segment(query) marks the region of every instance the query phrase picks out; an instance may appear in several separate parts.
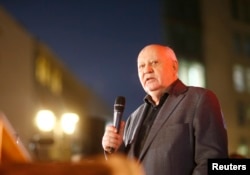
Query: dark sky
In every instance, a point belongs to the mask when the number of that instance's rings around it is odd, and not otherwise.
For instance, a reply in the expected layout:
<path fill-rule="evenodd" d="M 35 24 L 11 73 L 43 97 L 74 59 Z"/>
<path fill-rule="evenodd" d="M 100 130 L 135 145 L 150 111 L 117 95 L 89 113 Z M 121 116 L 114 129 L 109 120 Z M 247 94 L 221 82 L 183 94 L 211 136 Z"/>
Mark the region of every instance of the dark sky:
<path fill-rule="evenodd" d="M 125 118 L 142 103 L 142 99 L 145 94 L 139 82 L 136 67 L 136 61 L 139 51 L 146 45 L 152 43 L 164 43 L 162 23 L 160 0 L 84 0 L 0 0 L 0 2 L 11 15 L 25 27 L 27 31 L 50 47 L 68 69 L 72 71 L 74 75 L 103 98 L 112 109 L 116 97 L 121 95 L 126 97 L 126 104 L 124 116 Z"/>

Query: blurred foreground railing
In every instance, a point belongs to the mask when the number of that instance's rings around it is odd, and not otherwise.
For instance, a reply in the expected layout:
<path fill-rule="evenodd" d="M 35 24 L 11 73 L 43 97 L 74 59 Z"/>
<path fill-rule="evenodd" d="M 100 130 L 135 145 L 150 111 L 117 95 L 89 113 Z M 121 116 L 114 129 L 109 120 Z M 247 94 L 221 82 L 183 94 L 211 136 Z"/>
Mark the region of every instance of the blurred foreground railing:
<path fill-rule="evenodd" d="M 16 135 L 14 130 L 8 121 L 4 114 L 0 113 L 0 175 L 144 175 L 142 167 L 134 161 L 128 160 L 125 156 L 121 155 L 114 155 L 109 157 L 109 161 L 104 159 L 104 155 L 100 155 L 76 162 L 37 162 L 33 161 L 28 153 L 20 141 L 18 142 Z"/>

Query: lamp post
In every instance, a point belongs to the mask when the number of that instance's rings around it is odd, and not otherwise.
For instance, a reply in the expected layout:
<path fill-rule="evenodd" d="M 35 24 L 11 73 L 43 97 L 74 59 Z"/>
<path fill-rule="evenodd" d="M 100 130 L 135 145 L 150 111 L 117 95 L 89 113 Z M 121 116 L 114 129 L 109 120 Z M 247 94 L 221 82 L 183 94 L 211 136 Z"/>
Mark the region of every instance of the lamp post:
<path fill-rule="evenodd" d="M 57 118 L 51 110 L 42 110 L 38 111 L 35 120 L 36 125 L 41 132 L 33 137 L 31 142 L 33 145 L 33 151 L 34 151 L 37 158 L 40 159 L 53 159 L 53 157 L 57 159 L 66 159 L 70 158 L 71 154 L 71 138 L 70 138 L 74 132 L 76 128 L 76 126 L 79 120 L 79 116 L 75 113 L 64 113 L 60 118 L 60 120 L 57 120 Z M 47 148 L 45 152 L 41 152 L 42 148 L 44 149 Z M 41 158 L 41 157 L 45 157 L 46 158 Z"/>

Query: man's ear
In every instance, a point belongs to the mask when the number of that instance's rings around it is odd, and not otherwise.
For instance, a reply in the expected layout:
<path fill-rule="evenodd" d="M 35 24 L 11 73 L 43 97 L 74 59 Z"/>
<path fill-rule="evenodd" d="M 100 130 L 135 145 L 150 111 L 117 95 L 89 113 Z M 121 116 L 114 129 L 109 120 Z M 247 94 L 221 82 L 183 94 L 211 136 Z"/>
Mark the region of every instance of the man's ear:
<path fill-rule="evenodd" d="M 173 62 L 173 69 L 176 71 L 174 72 L 178 72 L 178 63 L 175 59 Z"/>

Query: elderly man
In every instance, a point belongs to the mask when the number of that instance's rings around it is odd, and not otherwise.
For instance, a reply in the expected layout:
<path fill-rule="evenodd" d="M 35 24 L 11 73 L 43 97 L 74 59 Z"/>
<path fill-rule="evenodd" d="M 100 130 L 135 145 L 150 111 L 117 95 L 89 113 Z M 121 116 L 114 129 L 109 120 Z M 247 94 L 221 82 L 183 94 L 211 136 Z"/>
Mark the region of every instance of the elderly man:
<path fill-rule="evenodd" d="M 139 54 L 137 61 L 138 73 L 141 84 L 147 94 L 144 99 L 144 103 L 137 108 L 129 117 L 125 124 L 123 121 L 119 133 L 114 126 L 107 126 L 102 141 L 102 145 L 107 155 L 116 152 L 123 152 L 130 158 L 138 160 L 144 168 L 146 175 L 207 175 L 207 160 L 210 158 L 227 158 L 228 154 L 227 135 L 219 102 L 215 94 L 210 90 L 198 87 L 185 86 L 178 77 L 178 62 L 174 52 L 171 48 L 156 44 L 146 46 Z M 113 148 L 114 152 L 109 150 Z"/>

